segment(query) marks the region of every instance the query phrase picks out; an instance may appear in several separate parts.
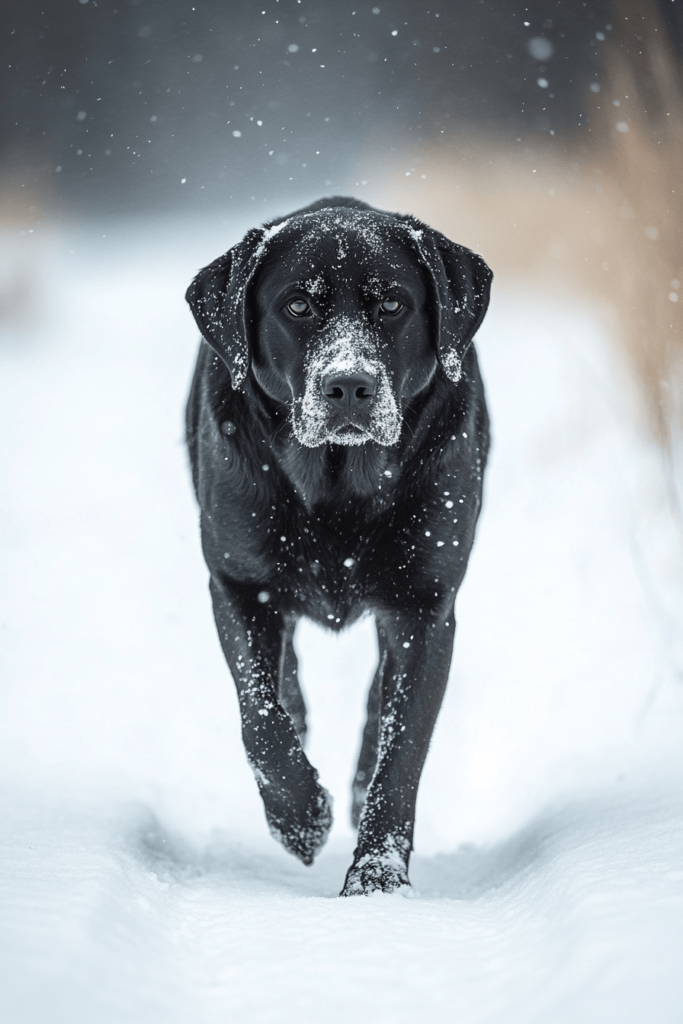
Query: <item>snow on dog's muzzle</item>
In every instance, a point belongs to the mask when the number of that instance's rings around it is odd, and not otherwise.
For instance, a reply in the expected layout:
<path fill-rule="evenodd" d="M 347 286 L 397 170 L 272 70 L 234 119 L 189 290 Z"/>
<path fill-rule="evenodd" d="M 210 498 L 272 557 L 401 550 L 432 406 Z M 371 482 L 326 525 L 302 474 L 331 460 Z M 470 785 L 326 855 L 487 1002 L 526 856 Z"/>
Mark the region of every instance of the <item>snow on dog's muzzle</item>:
<path fill-rule="evenodd" d="M 400 437 L 401 419 L 386 368 L 379 357 L 377 343 L 364 324 L 340 317 L 325 330 L 319 343 L 309 357 L 306 366 L 304 396 L 293 403 L 292 416 L 294 434 L 302 445 L 314 448 L 326 443 L 360 445 L 372 440 L 384 446 L 396 444 Z"/>

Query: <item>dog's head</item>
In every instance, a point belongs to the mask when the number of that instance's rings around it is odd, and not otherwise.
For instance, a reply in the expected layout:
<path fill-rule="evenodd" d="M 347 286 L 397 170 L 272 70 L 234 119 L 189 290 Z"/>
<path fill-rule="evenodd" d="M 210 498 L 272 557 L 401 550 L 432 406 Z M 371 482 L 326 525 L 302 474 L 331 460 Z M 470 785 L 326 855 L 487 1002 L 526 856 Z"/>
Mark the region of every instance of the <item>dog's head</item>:
<path fill-rule="evenodd" d="M 459 381 L 463 357 L 487 310 L 492 274 L 483 259 L 411 217 L 388 214 L 346 199 L 320 202 L 268 227 L 251 230 L 238 245 L 197 274 L 186 296 L 204 338 L 227 364 L 234 388 L 241 388 L 249 371 L 266 394 L 290 409 L 294 433 L 301 444 L 312 448 L 328 443 L 359 445 L 371 439 L 383 446 L 398 443 L 404 407 L 428 385 L 439 365 L 453 384 Z"/>

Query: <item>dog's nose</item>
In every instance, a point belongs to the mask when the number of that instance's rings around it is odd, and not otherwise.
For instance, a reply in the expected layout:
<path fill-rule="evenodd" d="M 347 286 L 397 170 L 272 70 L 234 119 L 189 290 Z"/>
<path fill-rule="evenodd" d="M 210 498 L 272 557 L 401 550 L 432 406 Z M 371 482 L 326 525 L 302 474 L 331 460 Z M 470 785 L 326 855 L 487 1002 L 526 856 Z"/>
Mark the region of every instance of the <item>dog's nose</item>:
<path fill-rule="evenodd" d="M 335 407 L 344 410 L 349 414 L 366 407 L 375 396 L 377 388 L 377 380 L 370 374 L 362 371 L 358 371 L 352 374 L 332 374 L 326 377 L 322 383 L 323 394 L 328 402 Z"/>

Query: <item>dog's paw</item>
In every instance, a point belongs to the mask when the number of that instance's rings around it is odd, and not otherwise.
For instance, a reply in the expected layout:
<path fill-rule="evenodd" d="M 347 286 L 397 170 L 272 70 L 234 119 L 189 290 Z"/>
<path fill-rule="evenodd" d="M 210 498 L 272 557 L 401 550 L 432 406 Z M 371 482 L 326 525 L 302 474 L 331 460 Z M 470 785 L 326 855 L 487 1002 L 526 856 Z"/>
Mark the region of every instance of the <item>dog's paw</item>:
<path fill-rule="evenodd" d="M 408 875 L 407 860 L 409 849 L 403 849 L 406 840 L 398 842 L 390 837 L 382 846 L 382 850 L 357 856 L 347 874 L 340 896 L 369 895 L 375 892 L 390 893 L 402 888 L 410 886 Z"/>
<path fill-rule="evenodd" d="M 327 790 L 316 783 L 316 788 L 302 814 L 300 808 L 292 808 L 283 814 L 272 813 L 266 805 L 266 816 L 269 829 L 273 837 L 284 846 L 286 850 L 308 865 L 312 864 L 315 857 L 327 840 L 333 820 L 332 809 L 333 800 Z"/>

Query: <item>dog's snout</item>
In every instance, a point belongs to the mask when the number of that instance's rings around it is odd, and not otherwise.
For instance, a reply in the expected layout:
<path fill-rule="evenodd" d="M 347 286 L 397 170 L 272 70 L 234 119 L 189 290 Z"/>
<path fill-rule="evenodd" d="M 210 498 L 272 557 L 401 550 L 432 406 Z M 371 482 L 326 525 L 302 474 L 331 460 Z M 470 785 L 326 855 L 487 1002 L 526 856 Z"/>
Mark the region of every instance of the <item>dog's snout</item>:
<path fill-rule="evenodd" d="M 332 374 L 325 377 L 322 383 L 322 388 L 325 398 L 332 406 L 344 410 L 348 413 L 358 410 L 368 405 L 375 396 L 377 389 L 377 379 L 368 372 L 358 371 L 352 374 Z"/>

